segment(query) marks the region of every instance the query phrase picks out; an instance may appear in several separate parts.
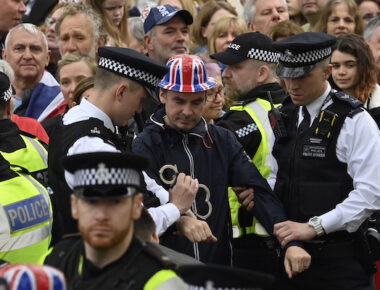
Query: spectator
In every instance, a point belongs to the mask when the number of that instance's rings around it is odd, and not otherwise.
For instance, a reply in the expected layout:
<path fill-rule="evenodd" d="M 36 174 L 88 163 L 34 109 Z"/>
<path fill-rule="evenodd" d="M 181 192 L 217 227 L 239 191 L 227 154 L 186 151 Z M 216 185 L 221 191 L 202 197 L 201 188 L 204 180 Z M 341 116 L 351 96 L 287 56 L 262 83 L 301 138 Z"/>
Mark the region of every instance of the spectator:
<path fill-rule="evenodd" d="M 108 36 L 107 41 L 108 39 L 107 45 L 112 46 L 127 47 L 128 43 L 128 36 L 129 32 L 128 27 L 128 0 L 86 0 L 86 4 L 101 16 L 103 24 L 104 29 Z"/>
<path fill-rule="evenodd" d="M 145 54 L 147 53 L 147 50 L 144 44 L 144 36 L 143 19 L 140 17 L 129 17 L 128 20 L 128 24 L 129 34 L 128 32 L 129 39 L 128 41 L 129 45 L 128 47 L 135 50 L 140 53 Z"/>
<path fill-rule="evenodd" d="M 23 15 L 26 11 L 26 7 L 23 0 L 2 0 L 2 6 L 0 10 L 0 49 L 4 49 L 5 39 L 7 34 L 10 29 L 18 25 Z"/>
<path fill-rule="evenodd" d="M 375 120 L 380 128 L 380 88 L 377 82 L 377 70 L 372 53 L 368 45 L 361 36 L 351 34 L 353 35 L 345 35 L 338 38 L 331 57 L 332 71 L 332 77 L 335 84 L 344 92 L 359 99 Z"/>
<path fill-rule="evenodd" d="M 324 32 L 338 37 L 342 35 L 354 33 L 361 35 L 363 34 L 363 24 L 362 19 L 359 13 L 357 5 L 355 0 L 328 0 L 326 6 L 322 9 L 319 20 L 315 27 L 315 32 Z"/>
<path fill-rule="evenodd" d="M 290 20 L 297 24 L 301 26 L 305 24 L 307 22 L 305 17 L 302 15 L 301 10 L 301 0 L 287 0 L 287 6 Z"/>
<path fill-rule="evenodd" d="M 363 36 L 365 40 L 368 44 L 373 54 L 376 66 L 377 66 L 378 72 L 377 82 L 380 83 L 380 16 L 377 16 L 369 22 L 364 31 Z"/>
<path fill-rule="evenodd" d="M 363 0 L 359 2 L 358 10 L 359 8 L 359 13 L 363 19 L 364 27 L 369 23 L 369 21 L 376 17 L 380 15 L 380 3 L 376 0 Z"/>
<path fill-rule="evenodd" d="M 300 26 L 292 21 L 283 21 L 272 27 L 268 34 L 269 37 L 274 41 L 278 41 L 285 38 L 304 32 L 301 26 Z"/>
<path fill-rule="evenodd" d="M 74 3 L 65 7 L 64 11 L 57 21 L 55 29 L 62 58 L 65 54 L 74 52 L 78 50 L 95 58 L 98 45 L 102 31 L 102 22 L 100 17 L 91 9 L 90 9 L 82 3 L 76 4 Z"/>
<path fill-rule="evenodd" d="M 227 2 L 217 1 L 209 1 L 203 6 L 197 15 L 191 28 L 191 37 L 193 48 L 192 46 L 191 50 L 193 54 L 197 54 L 203 52 L 207 50 L 207 41 L 208 37 L 212 30 L 217 20 L 225 16 L 238 16 L 235 8 Z"/>
<path fill-rule="evenodd" d="M 194 20 L 197 14 L 197 10 L 195 6 L 195 2 L 191 0 L 159 0 L 157 4 L 157 6 L 161 6 L 167 4 L 171 5 L 172 6 L 178 10 L 186 10 L 190 12 Z"/>
<path fill-rule="evenodd" d="M 49 54 L 47 40 L 45 36 L 37 27 L 32 24 L 19 24 L 10 31 L 6 39 L 5 46 L 3 50 L 3 57 L 11 66 L 15 73 L 15 81 L 12 83 L 16 90 L 16 105 L 14 113 L 23 116 L 34 118 L 41 122 L 54 116 L 59 114 L 64 111 L 64 100 L 59 85 L 55 79 L 49 72 L 45 71 L 45 67 L 49 62 Z"/>
<path fill-rule="evenodd" d="M 284 21 L 289 20 L 289 14 L 287 8 L 285 0 L 249 0 L 245 5 L 243 15 L 247 25 L 249 31 L 255 32 L 257 31 L 263 34 L 267 34 L 272 27 L 278 23 Z"/>
<path fill-rule="evenodd" d="M 314 31 L 315 27 L 319 19 L 322 8 L 326 6 L 327 0 L 317 0 L 313 1 L 307 0 L 300 0 L 301 2 L 301 9 L 302 15 L 306 18 L 307 22 L 307 23 L 302 26 L 303 30 L 306 32 Z"/>

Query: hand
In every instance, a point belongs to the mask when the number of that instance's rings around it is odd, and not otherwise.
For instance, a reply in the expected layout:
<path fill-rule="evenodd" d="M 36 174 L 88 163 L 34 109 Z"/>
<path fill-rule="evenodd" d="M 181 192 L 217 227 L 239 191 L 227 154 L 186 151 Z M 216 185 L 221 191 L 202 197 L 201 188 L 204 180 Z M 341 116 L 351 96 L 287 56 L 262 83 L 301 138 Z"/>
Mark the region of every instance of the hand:
<path fill-rule="evenodd" d="M 295 275 L 309 268 L 311 263 L 311 256 L 303 249 L 297 246 L 290 246 L 286 251 L 284 262 L 285 271 L 290 279 Z"/>
<path fill-rule="evenodd" d="M 317 234 L 313 227 L 312 227 L 307 223 L 300 223 L 289 221 L 278 223 L 274 225 L 274 233 L 282 246 L 284 246 L 291 241 L 295 240 L 304 241 L 308 240 L 312 240 Z"/>
<path fill-rule="evenodd" d="M 193 179 L 189 176 L 187 176 L 183 173 L 180 173 L 177 177 L 175 186 L 169 190 L 169 202 L 170 202 L 177 206 L 181 214 L 186 213 L 190 208 L 195 198 L 198 191 L 199 184 L 197 179 Z"/>
<path fill-rule="evenodd" d="M 188 238 L 190 242 L 217 242 L 217 238 L 213 235 L 209 226 L 206 222 L 191 217 L 185 216 L 181 216 L 176 224 L 178 231 L 173 233 L 176 235 L 183 235 Z"/>
<path fill-rule="evenodd" d="M 233 187 L 233 189 L 237 196 L 239 201 L 246 210 L 249 211 L 253 209 L 254 203 L 254 192 L 253 188 L 239 187 Z"/>

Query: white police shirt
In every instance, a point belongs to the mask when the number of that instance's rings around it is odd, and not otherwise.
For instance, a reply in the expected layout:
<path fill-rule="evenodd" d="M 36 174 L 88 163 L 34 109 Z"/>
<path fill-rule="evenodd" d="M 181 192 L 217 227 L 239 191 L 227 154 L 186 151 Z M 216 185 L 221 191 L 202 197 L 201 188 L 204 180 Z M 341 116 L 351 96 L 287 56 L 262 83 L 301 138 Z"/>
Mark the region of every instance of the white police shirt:
<path fill-rule="evenodd" d="M 154 179 L 150 178 L 144 171 L 143 174 L 148 190 L 154 193 L 160 200 L 161 206 L 154 208 L 149 208 L 148 210 L 156 224 L 156 230 L 159 235 L 163 234 L 180 216 L 180 211 L 173 203 L 167 203 L 169 199 L 169 193 L 162 187 L 156 183 Z M 85 99 L 82 99 L 81 103 L 68 111 L 64 116 L 62 124 L 67 125 L 92 118 L 96 118 L 102 120 L 104 123 L 105 127 L 115 132 L 115 128 L 109 116 L 90 102 Z M 104 151 L 117 152 L 119 151 L 111 145 L 104 142 L 101 138 L 85 136 L 77 140 L 69 149 L 67 155 L 71 155 L 83 153 Z M 73 175 L 66 171 L 65 172 L 65 179 L 70 188 L 73 188 Z"/>
<path fill-rule="evenodd" d="M 355 232 L 359 227 L 371 214 L 380 209 L 380 132 L 375 122 L 369 114 L 363 110 L 363 112 L 358 113 L 352 118 L 346 118 L 337 140 L 336 149 L 336 154 L 339 161 L 347 164 L 347 172 L 353 180 L 354 189 L 349 193 L 348 197 L 336 206 L 336 208 L 320 216 L 322 221 L 322 225 L 326 233 L 330 233 L 342 230 L 350 232 Z M 323 105 L 331 89 L 329 83 L 323 95 L 311 103 L 306 106 L 312 123 L 319 113 L 320 109 L 324 109 L 332 103 L 332 99 Z M 277 163 L 272 169 L 270 179 L 275 180 L 278 168 Z M 303 121 L 302 107 L 300 107 L 298 125 Z"/>

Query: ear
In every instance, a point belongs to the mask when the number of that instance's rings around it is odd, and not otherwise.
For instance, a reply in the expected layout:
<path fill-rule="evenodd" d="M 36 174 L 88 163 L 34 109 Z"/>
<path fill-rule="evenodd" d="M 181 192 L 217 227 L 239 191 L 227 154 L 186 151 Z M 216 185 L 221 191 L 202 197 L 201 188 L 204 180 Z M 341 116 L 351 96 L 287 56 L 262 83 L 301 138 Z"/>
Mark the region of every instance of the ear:
<path fill-rule="evenodd" d="M 325 67 L 324 72 L 324 76 L 325 80 L 328 80 L 332 72 L 332 66 L 333 65 L 329 64 Z"/>
<path fill-rule="evenodd" d="M 201 29 L 201 35 L 205 38 L 207 38 L 207 27 L 202 26 Z"/>
<path fill-rule="evenodd" d="M 149 35 L 145 35 L 144 38 L 144 47 L 149 51 L 147 52 L 152 51 L 154 50 L 153 40 L 151 36 Z"/>
<path fill-rule="evenodd" d="M 48 50 L 47 53 L 47 57 L 46 61 L 45 66 L 48 66 L 50 60 L 51 54 L 51 50 Z"/>
<path fill-rule="evenodd" d="M 269 78 L 270 73 L 269 68 L 265 65 L 261 65 L 258 70 L 257 81 L 258 84 L 262 84 L 266 83 Z"/>
<path fill-rule="evenodd" d="M 159 96 L 161 103 L 164 104 L 166 103 L 166 96 L 164 90 L 160 89 Z"/>
<path fill-rule="evenodd" d="M 5 61 L 7 57 L 7 54 L 6 49 L 2 49 L 2 57 Z"/>
<path fill-rule="evenodd" d="M 11 119 L 12 107 L 13 99 L 9 100 L 9 101 L 6 107 L 5 114 L 5 118 L 7 118 Z"/>
<path fill-rule="evenodd" d="M 154 232 L 152 235 L 151 240 L 151 242 L 159 244 L 159 237 L 157 233 L 158 232 Z"/>
<path fill-rule="evenodd" d="M 133 220 L 136 220 L 140 218 L 142 209 L 143 196 L 142 193 L 138 193 L 140 194 L 135 195 L 133 199 L 132 210 L 132 214 Z"/>
<path fill-rule="evenodd" d="M 78 198 L 73 195 L 75 194 L 71 194 L 70 198 L 71 200 L 71 209 L 72 217 L 76 220 L 78 220 Z"/>
<path fill-rule="evenodd" d="M 120 102 L 124 96 L 125 92 L 125 89 L 126 91 L 128 87 L 128 83 L 122 83 L 118 84 L 116 88 L 115 95 L 116 100 Z"/>
<path fill-rule="evenodd" d="M 256 30 L 255 25 L 251 22 L 249 22 L 247 26 L 248 27 L 248 31 L 251 32 L 256 32 Z"/>

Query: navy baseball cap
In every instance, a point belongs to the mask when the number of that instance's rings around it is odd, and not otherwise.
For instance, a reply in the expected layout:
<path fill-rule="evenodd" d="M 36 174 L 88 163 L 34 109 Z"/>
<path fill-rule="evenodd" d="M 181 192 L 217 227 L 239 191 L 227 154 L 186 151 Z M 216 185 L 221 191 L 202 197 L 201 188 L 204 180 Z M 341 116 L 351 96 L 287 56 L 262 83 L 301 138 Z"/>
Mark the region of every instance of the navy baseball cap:
<path fill-rule="evenodd" d="M 325 33 L 315 32 L 307 32 L 295 35 L 273 43 L 273 47 L 280 52 L 280 57 L 278 66 L 276 71 L 279 78 L 299 78 L 304 76 L 311 72 L 316 67 L 318 63 L 329 57 L 332 53 L 332 47 L 336 41 L 336 37 Z"/>
<path fill-rule="evenodd" d="M 193 22 L 193 18 L 190 12 L 186 10 L 179 10 L 170 5 L 166 4 L 167 5 L 158 6 L 151 8 L 147 17 L 144 22 L 144 32 L 145 34 L 149 31 L 156 25 L 164 24 L 165 23 L 169 21 L 174 17 L 178 15 L 178 16 L 182 17 L 185 22 L 187 25 L 191 25 Z"/>

